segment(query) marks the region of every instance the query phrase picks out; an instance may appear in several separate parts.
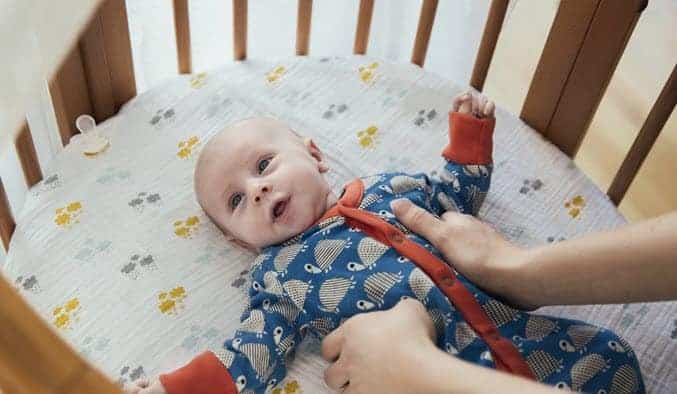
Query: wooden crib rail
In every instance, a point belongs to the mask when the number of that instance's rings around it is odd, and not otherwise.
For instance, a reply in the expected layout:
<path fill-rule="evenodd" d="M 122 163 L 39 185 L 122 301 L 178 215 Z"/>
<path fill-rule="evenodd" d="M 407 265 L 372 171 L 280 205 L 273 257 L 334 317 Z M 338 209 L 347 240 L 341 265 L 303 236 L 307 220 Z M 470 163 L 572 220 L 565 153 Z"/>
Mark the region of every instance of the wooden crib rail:
<path fill-rule="evenodd" d="M 521 118 L 569 155 L 574 156 L 582 140 L 637 21 L 646 4 L 646 0 L 629 0 L 620 2 L 613 0 L 561 0 L 560 4 L 522 109 Z M 135 94 L 131 55 L 125 8 L 123 0 L 106 0 L 91 27 L 82 37 L 79 47 L 75 48 L 50 86 L 62 138 L 65 144 L 74 132 L 73 119 L 81 113 L 92 111 L 99 122 L 110 116 L 120 105 Z M 470 84 L 480 91 L 483 87 L 510 0 L 492 0 L 487 20 L 477 55 Z M 173 0 L 179 73 L 191 72 L 190 37 L 188 0 Z M 439 0 L 423 0 L 411 60 L 415 64 L 424 65 L 437 7 Z M 244 60 L 247 54 L 248 0 L 233 0 L 233 22 L 234 60 Z M 298 0 L 296 53 L 300 55 L 308 54 L 313 0 Z M 374 0 L 361 0 L 355 37 L 354 54 L 366 54 L 374 4 Z M 117 87 L 123 87 L 124 94 L 116 94 Z M 111 28 L 112 24 L 116 34 L 108 34 Z M 106 68 L 106 61 L 112 61 Z"/>
<path fill-rule="evenodd" d="M 4 390 L 7 394 L 24 393 L 85 394 L 97 393 L 106 394 L 114 394 L 121 393 L 120 389 L 100 372 L 85 361 L 53 331 L 43 319 L 39 317 L 10 284 L 0 275 L 0 320 L 2 324 L 0 331 L 0 393 Z"/>
<path fill-rule="evenodd" d="M 638 18 L 646 4 L 646 0 L 629 0 L 621 2 L 610 0 L 561 0 L 521 113 L 521 118 L 571 156 L 575 155 Z M 136 94 L 126 9 L 124 0 L 103 0 L 96 14 L 49 84 L 54 109 L 63 144 L 67 144 L 71 136 L 76 133 L 74 121 L 79 114 L 92 112 L 99 123 L 113 115 L 120 106 Z M 675 91 L 666 85 L 646 123 L 618 173 L 609 193 L 615 203 L 619 203 L 651 146 L 645 142 L 656 137 L 669 113 L 669 93 Z M 471 84 L 479 90 L 483 87 L 510 0 L 492 0 L 487 20 L 473 70 Z M 179 72 L 191 72 L 191 66 L 188 0 L 173 0 Z M 423 0 L 411 62 L 424 64 L 438 0 Z M 29 128 L 25 124 L 15 143 L 28 186 L 40 180 L 41 174 Z M 234 59 L 245 60 L 247 52 L 247 0 L 233 0 Z M 366 52 L 374 4 L 374 0 L 360 0 L 353 52 L 361 54 Z M 297 40 L 296 53 L 308 54 L 313 0 L 298 0 Z M 1 219 L 6 223 L 14 223 L 11 217 Z"/>

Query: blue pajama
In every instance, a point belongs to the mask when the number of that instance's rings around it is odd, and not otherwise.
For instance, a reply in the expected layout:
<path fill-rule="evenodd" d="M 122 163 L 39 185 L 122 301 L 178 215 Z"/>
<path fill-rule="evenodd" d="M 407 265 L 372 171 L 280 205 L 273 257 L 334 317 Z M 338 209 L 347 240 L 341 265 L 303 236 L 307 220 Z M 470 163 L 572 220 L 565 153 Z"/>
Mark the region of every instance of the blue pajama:
<path fill-rule="evenodd" d="M 308 333 L 322 338 L 351 316 L 368 311 L 389 309 L 406 296 L 419 300 L 429 312 L 437 331 L 437 346 L 453 356 L 494 369 L 494 358 L 485 340 L 479 337 L 455 306 L 422 269 L 397 251 L 349 225 L 343 216 L 337 215 L 323 220 L 287 242 L 266 248 L 256 259 L 251 270 L 252 280 L 247 307 L 241 318 L 242 323 L 232 339 L 225 341 L 223 348 L 214 352 L 227 369 L 239 392 L 264 392 L 283 380 L 287 371 L 286 366 L 296 347 Z M 494 298 L 457 272 L 457 277 L 471 293 L 501 334 L 515 346 L 538 381 L 574 390 L 599 393 L 644 392 L 644 386 L 636 357 L 629 345 L 611 331 L 574 320 L 542 316 L 514 309 Z M 492 165 L 463 165 L 449 161 L 435 174 L 386 173 L 362 178 L 364 193 L 358 208 L 372 213 L 403 231 L 407 237 L 441 259 L 440 253 L 423 238 L 406 230 L 393 216 L 389 203 L 395 199 L 404 198 L 438 216 L 448 210 L 476 215 L 489 188 Z"/>

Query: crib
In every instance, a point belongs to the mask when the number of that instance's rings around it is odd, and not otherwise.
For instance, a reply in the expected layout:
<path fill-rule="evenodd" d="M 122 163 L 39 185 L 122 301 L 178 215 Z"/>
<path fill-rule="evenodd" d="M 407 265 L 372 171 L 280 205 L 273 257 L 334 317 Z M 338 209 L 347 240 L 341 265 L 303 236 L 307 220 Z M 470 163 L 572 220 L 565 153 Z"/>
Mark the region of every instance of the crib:
<path fill-rule="evenodd" d="M 647 4 L 646 0 L 613 1 L 601 0 L 577 1 L 561 0 L 519 117 L 568 156 L 575 156 L 638 19 Z M 125 0 L 101 0 L 97 11 L 48 84 L 63 146 L 77 133 L 75 118 L 84 113 L 93 114 L 98 124 L 114 116 L 122 106 L 136 95 L 136 90 Z M 0 319 L 3 323 L 0 333 L 0 391 L 8 393 L 92 393 L 118 393 L 120 388 L 79 355 L 51 329 L 4 278 L 0 283 Z M 619 204 L 674 108 L 677 98 L 676 74 L 674 67 L 606 194 L 614 204 Z M 492 0 L 469 84 L 478 91 L 482 90 L 510 0 Z M 178 73 L 192 73 L 188 0 L 173 0 Z M 28 124 L 24 122 L 14 141 L 27 187 L 37 184 L 43 177 Z M 438 0 L 423 0 L 410 62 L 423 68 L 438 4 Z M 234 61 L 247 60 L 248 0 L 233 0 Z M 374 0 L 359 0 L 353 54 L 367 53 Z M 296 56 L 308 55 L 313 1 L 299 0 L 296 30 Z M 16 224 L 0 180 L 0 233 L 5 249 L 8 249 Z"/>

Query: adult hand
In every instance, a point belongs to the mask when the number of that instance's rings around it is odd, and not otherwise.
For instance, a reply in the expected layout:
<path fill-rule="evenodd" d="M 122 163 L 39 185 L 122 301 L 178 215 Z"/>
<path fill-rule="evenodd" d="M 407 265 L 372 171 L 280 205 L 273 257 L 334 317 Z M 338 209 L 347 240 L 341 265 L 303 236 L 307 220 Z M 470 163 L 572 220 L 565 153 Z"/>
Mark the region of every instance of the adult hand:
<path fill-rule="evenodd" d="M 417 393 L 421 394 L 482 393 L 554 393 L 555 389 L 523 378 L 469 363 L 439 350 L 432 341 L 435 336 L 433 323 L 422 304 L 413 299 L 405 299 L 389 310 L 355 315 L 325 338 L 322 344 L 322 356 L 332 363 L 325 372 L 325 381 L 330 388 L 349 394 L 367 394 L 378 393 L 401 394 Z"/>
<path fill-rule="evenodd" d="M 486 290 L 503 298 L 514 305 L 524 309 L 534 309 L 538 306 L 530 292 L 524 285 L 526 271 L 523 267 L 526 260 L 526 250 L 510 243 L 489 225 L 472 216 L 448 211 L 439 219 L 405 199 L 392 201 L 391 205 L 396 218 L 410 230 L 424 237 L 435 246 L 455 269 Z"/>
<path fill-rule="evenodd" d="M 427 365 L 436 358 L 432 357 L 441 351 L 436 348 L 433 340 L 436 336 L 432 320 L 421 303 L 412 299 L 405 299 L 389 310 L 357 315 L 349 319 L 325 338 L 322 343 L 322 357 L 333 363 L 325 372 L 324 379 L 328 386 L 336 391 L 344 387 L 343 392 L 351 394 L 385 392 L 393 394 L 402 393 L 411 393 L 413 387 L 417 387 L 416 392 L 424 392 L 420 384 L 437 384 L 433 382 L 419 382 L 423 379 L 421 364 Z"/>

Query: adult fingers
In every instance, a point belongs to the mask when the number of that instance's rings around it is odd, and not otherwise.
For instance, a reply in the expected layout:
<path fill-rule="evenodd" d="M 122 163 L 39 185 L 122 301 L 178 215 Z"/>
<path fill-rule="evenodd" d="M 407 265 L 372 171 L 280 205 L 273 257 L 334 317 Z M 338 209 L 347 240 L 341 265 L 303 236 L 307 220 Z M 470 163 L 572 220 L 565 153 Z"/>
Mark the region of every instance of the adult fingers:
<path fill-rule="evenodd" d="M 341 326 L 333 331 L 322 340 L 321 347 L 321 353 L 323 358 L 329 362 L 333 362 L 339 358 L 344 341 L 343 327 Z"/>
<path fill-rule="evenodd" d="M 404 309 L 408 317 L 417 317 L 420 321 L 425 322 L 427 336 L 432 340 L 434 340 L 436 335 L 436 330 L 433 322 L 425 307 L 421 302 L 416 299 L 410 298 L 399 301 L 392 309 Z"/>
<path fill-rule="evenodd" d="M 465 219 L 473 219 L 475 218 L 470 215 L 465 214 L 455 211 L 451 210 L 447 210 L 449 211 L 445 211 L 441 216 L 441 219 L 446 222 L 451 222 L 457 224 L 462 220 Z"/>
<path fill-rule="evenodd" d="M 324 375 L 324 379 L 327 385 L 334 390 L 338 390 L 345 386 L 349 382 L 349 378 L 347 369 L 343 363 L 341 357 L 338 360 L 328 367 L 325 371 Z"/>
<path fill-rule="evenodd" d="M 391 207 L 395 215 L 409 230 L 413 231 L 434 243 L 441 241 L 442 233 L 439 227 L 441 222 L 429 213 L 421 208 L 413 204 L 408 199 L 399 199 L 391 202 Z"/>

